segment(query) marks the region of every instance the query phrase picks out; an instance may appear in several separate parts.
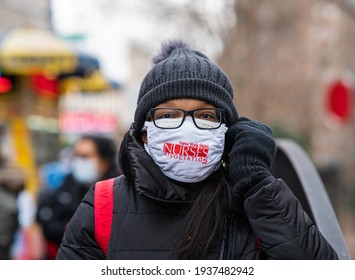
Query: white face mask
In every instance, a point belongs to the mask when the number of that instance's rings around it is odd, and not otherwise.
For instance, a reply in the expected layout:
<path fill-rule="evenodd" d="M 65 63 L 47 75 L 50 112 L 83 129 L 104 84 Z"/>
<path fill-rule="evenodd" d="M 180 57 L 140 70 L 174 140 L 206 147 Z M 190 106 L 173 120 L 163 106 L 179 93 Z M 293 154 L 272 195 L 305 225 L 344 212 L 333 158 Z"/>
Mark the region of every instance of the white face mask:
<path fill-rule="evenodd" d="M 92 159 L 86 158 L 74 157 L 71 163 L 71 170 L 74 177 L 78 182 L 88 184 L 88 183 L 92 183 L 97 180 L 99 176 L 96 162 Z"/>
<path fill-rule="evenodd" d="M 200 182 L 206 178 L 220 167 L 220 163 L 224 148 L 225 134 L 228 129 L 224 123 L 217 129 L 203 130 L 196 127 L 191 117 L 186 117 L 182 126 L 176 129 L 165 129 L 157 128 L 153 122 L 145 121 L 145 128 L 147 131 L 148 144 L 144 144 L 145 149 L 166 176 L 175 180 L 183 182 Z M 175 119 L 165 119 L 159 121 L 170 122 L 175 122 Z M 204 121 L 207 128 L 209 122 Z"/>

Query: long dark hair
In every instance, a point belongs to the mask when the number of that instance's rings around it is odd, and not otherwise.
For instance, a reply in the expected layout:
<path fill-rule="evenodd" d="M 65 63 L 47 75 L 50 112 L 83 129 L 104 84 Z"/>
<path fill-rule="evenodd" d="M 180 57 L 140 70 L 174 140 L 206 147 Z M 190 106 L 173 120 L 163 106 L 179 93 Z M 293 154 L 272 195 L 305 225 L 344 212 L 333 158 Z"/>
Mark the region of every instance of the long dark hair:
<path fill-rule="evenodd" d="M 203 184 L 185 218 L 185 226 L 182 231 L 182 237 L 180 242 L 171 255 L 171 259 L 189 259 L 193 260 L 200 259 L 206 259 L 211 249 L 221 241 L 225 226 L 227 213 L 230 208 L 230 191 L 224 175 L 222 169 L 211 176 L 211 178 Z"/>

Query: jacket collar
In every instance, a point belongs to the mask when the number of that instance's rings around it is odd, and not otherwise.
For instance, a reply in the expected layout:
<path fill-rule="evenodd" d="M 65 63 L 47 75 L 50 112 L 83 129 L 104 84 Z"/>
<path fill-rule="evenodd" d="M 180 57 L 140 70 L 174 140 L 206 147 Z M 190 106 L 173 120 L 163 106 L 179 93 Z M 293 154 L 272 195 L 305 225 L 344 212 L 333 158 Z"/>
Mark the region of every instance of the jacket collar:
<path fill-rule="evenodd" d="M 177 202 L 189 202 L 193 194 L 200 189 L 201 183 L 195 184 L 186 184 L 172 180 L 165 176 L 149 155 L 145 150 L 137 132 L 132 126 L 131 128 L 126 134 L 120 147 L 119 156 L 120 165 L 124 174 L 130 183 L 133 184 L 138 193 L 159 201 L 172 203 Z"/>

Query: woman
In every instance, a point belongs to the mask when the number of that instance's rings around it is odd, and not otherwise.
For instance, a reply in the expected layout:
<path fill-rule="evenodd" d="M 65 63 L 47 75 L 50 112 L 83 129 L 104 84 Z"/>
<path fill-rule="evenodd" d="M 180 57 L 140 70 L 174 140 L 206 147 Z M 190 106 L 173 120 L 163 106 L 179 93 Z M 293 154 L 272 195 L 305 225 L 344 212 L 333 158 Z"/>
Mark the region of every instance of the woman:
<path fill-rule="evenodd" d="M 116 178 L 114 188 L 114 205 L 111 234 L 106 259 L 330 259 L 336 259 L 337 255 L 315 226 L 285 183 L 271 175 L 269 168 L 277 150 L 270 128 L 260 123 L 239 116 L 233 102 L 233 91 L 228 77 L 202 53 L 191 48 L 181 41 L 173 41 L 164 45 L 158 55 L 153 58 L 154 65 L 144 79 L 139 93 L 134 122 L 121 145 L 119 158 L 124 175 Z M 94 237 L 93 206 L 94 187 L 88 193 L 68 226 L 56 259 L 105 259 Z"/>
<path fill-rule="evenodd" d="M 46 241 L 47 249 L 46 258 L 51 259 L 55 258 L 67 225 L 91 185 L 98 180 L 102 180 L 118 176 L 120 174 L 119 169 L 116 163 L 116 148 L 114 142 L 110 139 L 94 135 L 84 135 L 76 141 L 73 149 L 73 153 L 69 163 L 69 173 L 58 188 L 54 190 L 47 188 L 40 192 L 38 201 L 37 220 L 42 229 Z"/>

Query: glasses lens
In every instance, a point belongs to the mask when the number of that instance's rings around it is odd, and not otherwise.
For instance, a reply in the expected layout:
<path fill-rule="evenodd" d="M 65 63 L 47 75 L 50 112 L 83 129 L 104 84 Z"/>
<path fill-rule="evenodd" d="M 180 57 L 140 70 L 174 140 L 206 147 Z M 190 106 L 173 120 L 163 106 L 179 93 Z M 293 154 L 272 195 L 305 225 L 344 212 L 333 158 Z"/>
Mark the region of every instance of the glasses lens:
<path fill-rule="evenodd" d="M 210 109 L 200 109 L 195 111 L 193 116 L 194 116 L 196 126 L 199 128 L 204 129 L 212 129 L 217 128 L 221 125 L 222 121 L 222 112 L 216 109 L 212 108 Z"/>
<path fill-rule="evenodd" d="M 175 128 L 179 127 L 182 123 L 184 114 L 183 110 L 172 108 L 158 108 L 153 111 L 152 115 L 155 126 L 159 128 Z"/>

